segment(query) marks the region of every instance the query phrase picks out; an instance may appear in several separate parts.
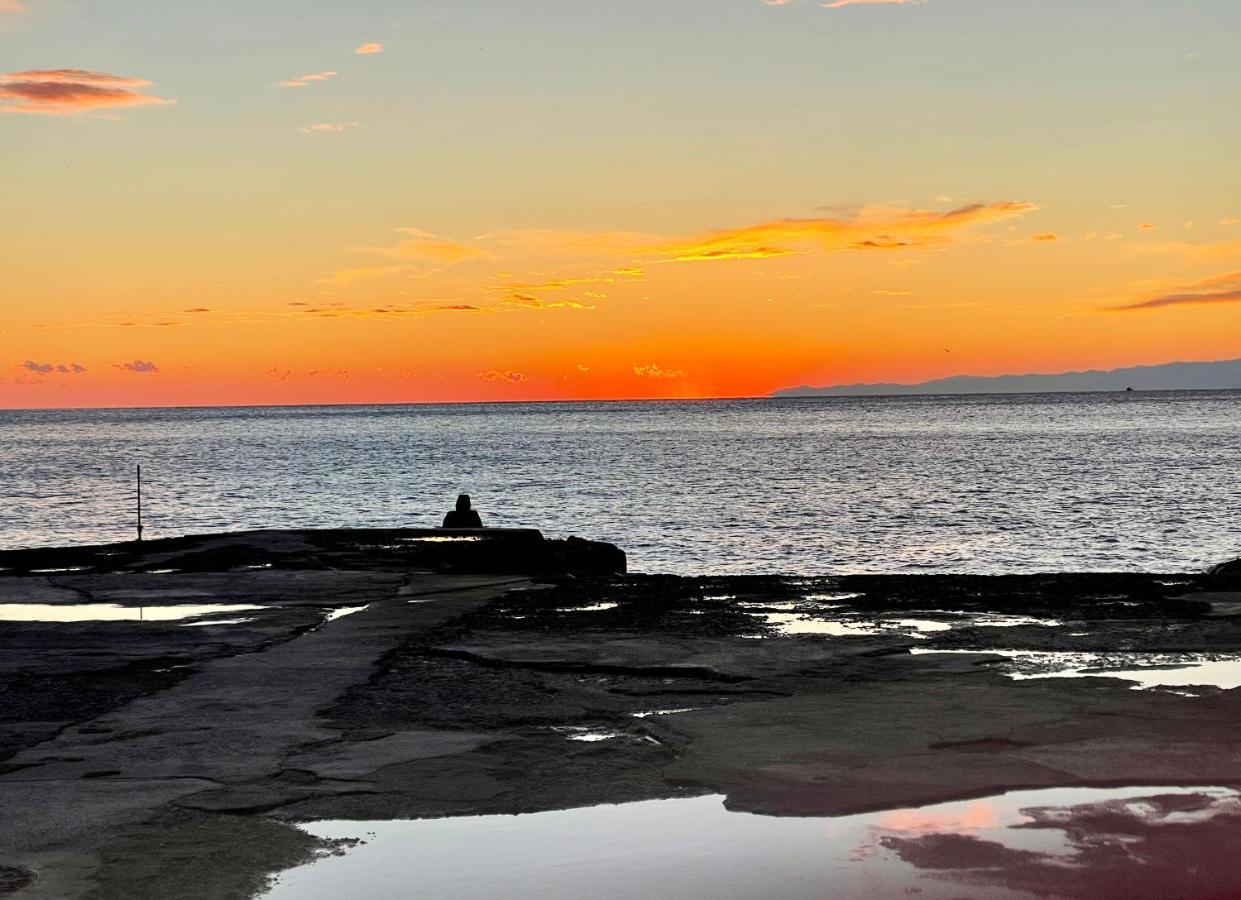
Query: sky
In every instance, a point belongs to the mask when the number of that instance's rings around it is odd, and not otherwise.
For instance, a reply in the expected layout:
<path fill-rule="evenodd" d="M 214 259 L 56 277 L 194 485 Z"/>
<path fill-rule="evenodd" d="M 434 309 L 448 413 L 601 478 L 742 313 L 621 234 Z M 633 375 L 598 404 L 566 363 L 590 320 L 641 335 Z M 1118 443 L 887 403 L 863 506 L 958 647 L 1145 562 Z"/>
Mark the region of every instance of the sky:
<path fill-rule="evenodd" d="M 0 0 L 0 408 L 758 396 L 798 383 L 911 382 L 950 375 L 1040 372 L 1241 357 L 1241 5 L 1234 0 L 466 0 L 261 0 L 173 3 L 162 0 Z"/>

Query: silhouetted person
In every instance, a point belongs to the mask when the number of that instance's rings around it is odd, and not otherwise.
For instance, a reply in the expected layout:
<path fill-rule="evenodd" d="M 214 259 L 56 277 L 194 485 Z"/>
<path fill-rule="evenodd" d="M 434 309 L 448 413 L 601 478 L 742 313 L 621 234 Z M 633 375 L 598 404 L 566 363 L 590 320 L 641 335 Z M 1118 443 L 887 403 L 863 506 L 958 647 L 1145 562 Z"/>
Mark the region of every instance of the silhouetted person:
<path fill-rule="evenodd" d="M 442 528 L 483 528 L 479 514 L 471 508 L 471 500 L 469 494 L 460 494 L 457 499 L 455 509 L 447 513 L 443 521 Z"/>

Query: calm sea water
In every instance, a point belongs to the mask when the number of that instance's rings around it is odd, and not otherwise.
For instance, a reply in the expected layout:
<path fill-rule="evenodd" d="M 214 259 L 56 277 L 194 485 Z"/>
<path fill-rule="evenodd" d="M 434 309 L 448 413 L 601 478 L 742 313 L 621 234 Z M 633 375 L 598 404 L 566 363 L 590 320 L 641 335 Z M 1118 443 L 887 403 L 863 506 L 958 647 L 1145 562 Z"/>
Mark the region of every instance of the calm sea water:
<path fill-rule="evenodd" d="M 1241 555 L 1241 392 L 1166 393 L 550 404 L 57 411 L 0 411 L 0 547 L 117 541 L 133 536 L 133 465 L 144 464 L 148 537 L 265 526 L 435 526 L 460 490 L 470 492 L 488 525 L 540 527 L 549 536 L 577 535 L 613 541 L 628 551 L 633 571 L 678 573 L 1023 572 L 1042 570 L 1187 570 Z"/>

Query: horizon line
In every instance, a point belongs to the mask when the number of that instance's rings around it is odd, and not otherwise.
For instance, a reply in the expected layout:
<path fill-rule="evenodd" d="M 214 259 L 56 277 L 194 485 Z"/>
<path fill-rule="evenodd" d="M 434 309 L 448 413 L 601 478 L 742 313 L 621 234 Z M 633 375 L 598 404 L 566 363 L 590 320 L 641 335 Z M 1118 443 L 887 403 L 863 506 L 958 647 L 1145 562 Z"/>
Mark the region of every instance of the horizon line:
<path fill-rule="evenodd" d="M 1241 392 L 1241 387 L 1222 387 L 1218 388 L 1179 388 L 1000 391 L 956 391 L 936 393 L 832 394 L 792 396 L 778 396 L 774 394 L 663 398 L 541 399 L 371 402 L 311 403 L 240 403 L 131 406 L 52 406 L 0 407 L 0 413 L 21 412 L 165 411 L 231 409 L 318 409 L 380 407 L 561 405 L 576 404 L 701 403 L 723 401 L 819 402 L 856 399 L 869 400 L 891 399 L 922 400 L 949 397 L 988 397 L 1039 396 L 1073 394 L 1121 394 L 1216 393 Z"/>

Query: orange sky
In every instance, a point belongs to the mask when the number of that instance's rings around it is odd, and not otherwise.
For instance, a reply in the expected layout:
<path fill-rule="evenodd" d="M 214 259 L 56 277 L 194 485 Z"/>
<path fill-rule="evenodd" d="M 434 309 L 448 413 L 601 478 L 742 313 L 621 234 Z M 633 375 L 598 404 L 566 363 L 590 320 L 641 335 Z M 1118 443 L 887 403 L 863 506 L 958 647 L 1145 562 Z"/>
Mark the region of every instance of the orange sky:
<path fill-rule="evenodd" d="M 95 406 L 753 396 L 786 386 L 1073 369 L 1241 356 L 1241 125 L 1235 111 L 1241 76 L 1225 36 L 1241 24 L 1236 5 L 1199 0 L 1156 11 L 1117 1 L 977 4 L 969 0 L 838 4 L 713 0 L 678 7 L 642 0 L 623 10 L 539 2 L 521 12 L 495 2 L 460 11 L 382 2 L 365 11 L 279 1 L 257 13 L 201 9 L 174 15 L 157 3 L 136 2 L 123 10 L 30 0 L 0 6 L 0 164 L 6 174 L 0 249 L 0 407 Z"/>

